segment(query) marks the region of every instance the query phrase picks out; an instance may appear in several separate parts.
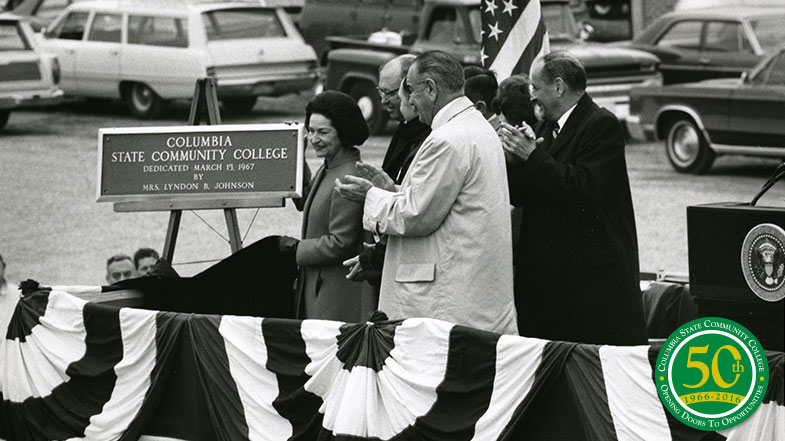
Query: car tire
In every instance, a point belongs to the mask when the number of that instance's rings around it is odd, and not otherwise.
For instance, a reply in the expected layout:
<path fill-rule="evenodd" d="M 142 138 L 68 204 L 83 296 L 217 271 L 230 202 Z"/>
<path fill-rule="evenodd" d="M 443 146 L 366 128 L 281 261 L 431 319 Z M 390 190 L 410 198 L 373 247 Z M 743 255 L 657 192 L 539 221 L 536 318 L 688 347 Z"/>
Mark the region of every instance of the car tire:
<path fill-rule="evenodd" d="M 701 174 L 709 170 L 717 154 L 709 146 L 702 132 L 691 118 L 684 116 L 676 116 L 669 124 L 666 137 L 666 150 L 669 161 L 675 170 L 681 173 Z"/>
<path fill-rule="evenodd" d="M 382 134 L 386 128 L 388 119 L 386 112 L 382 107 L 381 100 L 376 92 L 375 87 L 368 82 L 360 82 L 353 85 L 348 93 L 357 103 L 367 123 L 370 134 L 375 135 Z"/>
<path fill-rule="evenodd" d="M 222 100 L 222 103 L 227 114 L 240 115 L 246 114 L 251 112 L 255 106 L 257 101 L 257 96 L 248 96 L 246 97 L 241 97 L 227 98 Z"/>
<path fill-rule="evenodd" d="M 0 131 L 4 128 L 8 121 L 10 116 L 10 110 L 0 110 Z"/>
<path fill-rule="evenodd" d="M 165 105 L 164 100 L 153 91 L 150 87 L 143 83 L 134 83 L 127 87 L 129 88 L 124 99 L 129 110 L 135 117 L 143 119 L 148 119 L 156 117 L 162 112 Z"/>

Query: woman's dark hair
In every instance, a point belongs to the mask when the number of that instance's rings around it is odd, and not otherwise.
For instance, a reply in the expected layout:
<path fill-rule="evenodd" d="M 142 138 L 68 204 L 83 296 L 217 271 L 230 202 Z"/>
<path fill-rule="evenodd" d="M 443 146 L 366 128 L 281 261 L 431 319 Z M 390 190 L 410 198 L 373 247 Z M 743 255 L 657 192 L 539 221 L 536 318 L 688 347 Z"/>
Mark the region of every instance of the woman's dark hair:
<path fill-rule="evenodd" d="M 369 136 L 368 127 L 360 109 L 355 101 L 347 94 L 335 91 L 325 91 L 315 96 L 306 106 L 305 128 L 309 127 L 311 115 L 315 113 L 323 115 L 329 119 L 336 130 L 338 137 L 344 148 L 361 145 Z"/>
<path fill-rule="evenodd" d="M 530 94 L 530 81 L 527 75 L 519 74 L 507 78 L 501 82 L 496 99 L 494 100 L 496 113 L 502 113 L 510 124 L 520 126 L 523 121 L 533 127 L 537 121 L 531 101 Z"/>

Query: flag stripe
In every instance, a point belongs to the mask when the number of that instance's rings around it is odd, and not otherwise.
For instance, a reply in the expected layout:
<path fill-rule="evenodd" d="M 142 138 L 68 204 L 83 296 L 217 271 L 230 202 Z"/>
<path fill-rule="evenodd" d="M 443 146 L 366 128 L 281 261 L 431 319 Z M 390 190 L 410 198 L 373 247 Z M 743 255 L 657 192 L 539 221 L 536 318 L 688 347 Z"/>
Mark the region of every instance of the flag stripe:
<path fill-rule="evenodd" d="M 197 376 L 207 395 L 207 406 L 213 427 L 216 432 L 215 437 L 219 440 L 233 440 L 248 439 L 249 429 L 243 412 L 242 401 L 235 381 L 230 374 L 230 365 L 223 339 L 219 331 L 221 316 L 202 316 L 188 320 L 188 328 L 194 341 L 200 343 L 192 345 L 194 353 L 195 363 Z"/>
<path fill-rule="evenodd" d="M 273 405 L 279 387 L 277 377 L 265 367 L 268 359 L 266 345 L 262 331 L 262 318 L 224 316 L 221 322 L 220 330 L 226 348 L 231 376 L 235 379 L 249 430 L 248 437 L 251 441 L 287 438 L 292 435 L 292 426 L 290 422 L 278 414 Z"/>
<path fill-rule="evenodd" d="M 529 394 L 536 379 L 535 372 L 542 363 L 543 351 L 548 341 L 537 339 L 526 339 L 528 344 L 521 344 L 521 338 L 504 335 L 499 339 L 496 349 L 496 365 L 495 376 L 492 387 L 492 394 L 488 410 L 477 422 L 475 440 L 496 440 L 505 429 L 514 412 Z"/>
<path fill-rule="evenodd" d="M 21 343 L 25 343 L 27 338 L 35 327 L 40 323 L 40 318 L 44 316 L 48 307 L 49 297 L 49 289 L 38 294 L 32 294 L 27 296 L 27 301 L 23 302 L 18 302 L 9 324 L 8 328 L 5 332 L 6 340 L 13 340 L 18 339 Z"/>
<path fill-rule="evenodd" d="M 65 369 L 68 380 L 59 384 L 43 397 L 28 398 L 21 402 L 2 400 L 3 423 L 0 427 L 0 437 L 17 440 L 82 438 L 90 422 L 90 418 L 99 413 L 110 398 L 117 379 L 114 368 L 123 357 L 123 351 L 118 310 L 94 304 L 81 302 L 65 293 L 54 292 L 49 294 L 47 313 L 41 317 L 40 324 L 32 332 L 52 326 L 62 325 L 62 317 L 73 318 L 72 312 L 82 306 L 84 333 L 75 335 L 60 331 L 56 336 L 85 341 L 83 354 L 60 352 L 61 356 L 75 355 L 80 357 Z M 40 371 L 28 371 L 30 388 L 44 380 L 37 375 Z M 39 343 L 46 347 L 60 346 L 56 339 Z M 22 365 L 31 367 L 24 358 L 24 351 L 19 350 Z M 36 362 L 53 362 L 52 358 L 36 358 Z M 34 345 L 39 344 L 31 339 L 21 345 Z M 67 351 L 77 345 L 66 345 L 60 349 Z M 76 326 L 71 325 L 71 330 L 81 328 L 79 319 Z M 11 356 L 11 351 L 6 351 L 3 358 Z M 3 390 L 7 389 L 8 383 L 3 381 Z"/>
<path fill-rule="evenodd" d="M 310 392 L 305 390 L 304 386 L 310 377 L 304 371 L 310 360 L 306 352 L 305 343 L 300 329 L 301 321 L 278 319 L 266 319 L 262 321 L 263 337 L 267 347 L 267 361 L 266 368 L 275 374 L 279 385 L 279 392 L 273 404 L 278 413 L 289 421 L 292 427 L 291 441 L 312 440 L 316 438 L 322 423 L 322 416 L 319 412 L 322 402 L 321 398 Z"/>
<path fill-rule="evenodd" d="M 518 62 L 513 69 L 513 72 L 517 74 L 522 74 L 531 75 L 531 67 L 534 61 L 539 57 L 543 56 L 549 52 L 549 36 L 544 23 L 541 19 L 537 30 L 526 48 L 520 56 Z"/>
<path fill-rule="evenodd" d="M 519 18 L 510 30 L 508 35 L 495 57 L 490 57 L 490 68 L 497 73 L 498 78 L 503 79 L 508 77 L 514 73 L 514 68 L 518 65 L 525 48 L 541 28 L 542 21 L 540 5 L 539 1 L 532 0 L 528 2 Z M 528 60 L 529 65 L 532 60 Z"/>
<path fill-rule="evenodd" d="M 587 434 L 587 439 L 617 440 L 612 419 L 612 415 L 608 403 L 608 399 L 599 350 L 599 346 L 593 345 L 578 345 L 574 349 L 565 369 L 565 373 L 575 396 L 591 398 L 578 400 L 576 404 L 581 418 L 580 423 L 583 432 Z"/>
<path fill-rule="evenodd" d="M 616 436 L 619 441 L 631 441 L 643 439 L 660 440 L 668 440 L 670 436 L 662 403 L 659 399 L 655 385 L 651 380 L 653 373 L 648 357 L 648 346 L 619 347 L 615 346 L 600 346 L 599 352 L 608 400 L 608 404 L 614 427 Z"/>
<path fill-rule="evenodd" d="M 661 401 L 661 405 L 666 419 L 672 441 L 694 441 L 701 440 L 706 432 L 700 431 L 684 424 L 677 420 L 665 407 Z M 656 365 L 661 344 L 649 346 L 648 353 L 648 358 L 652 370 L 651 382 L 656 385 L 655 375 L 657 375 Z"/>
<path fill-rule="evenodd" d="M 156 332 L 156 312 L 124 308 L 119 310 L 120 337 L 122 360 L 115 365 L 114 370 L 117 380 L 111 394 L 111 399 L 104 405 L 100 414 L 94 415 L 85 431 L 85 437 L 92 440 L 111 440 L 119 438 L 138 413 L 147 394 L 150 383 L 151 374 L 156 362 L 155 340 Z"/>

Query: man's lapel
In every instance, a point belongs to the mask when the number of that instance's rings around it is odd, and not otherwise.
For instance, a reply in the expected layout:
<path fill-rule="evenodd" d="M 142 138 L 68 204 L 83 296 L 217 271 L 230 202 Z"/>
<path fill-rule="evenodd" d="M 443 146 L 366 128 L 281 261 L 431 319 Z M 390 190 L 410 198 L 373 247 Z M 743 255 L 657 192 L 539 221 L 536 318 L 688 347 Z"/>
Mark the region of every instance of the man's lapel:
<path fill-rule="evenodd" d="M 592 100 L 586 93 L 580 99 L 564 125 L 560 130 L 558 136 L 551 143 L 547 153 L 553 156 L 566 145 L 568 145 L 577 132 L 578 129 L 591 106 Z M 550 122 L 547 125 L 547 131 L 544 136 L 552 137 L 551 132 L 556 123 Z"/>

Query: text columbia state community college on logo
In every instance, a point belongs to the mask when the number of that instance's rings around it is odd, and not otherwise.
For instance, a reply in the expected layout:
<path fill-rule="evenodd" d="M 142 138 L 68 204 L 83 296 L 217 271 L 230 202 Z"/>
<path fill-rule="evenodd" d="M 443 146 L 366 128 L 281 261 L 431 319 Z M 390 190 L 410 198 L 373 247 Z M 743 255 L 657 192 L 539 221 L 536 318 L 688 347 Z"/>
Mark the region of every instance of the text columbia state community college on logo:
<path fill-rule="evenodd" d="M 708 317 L 694 320 L 682 326 L 670 335 L 661 348 L 655 368 L 655 382 L 659 395 L 667 410 L 681 422 L 697 429 L 712 431 L 727 429 L 744 421 L 759 407 L 766 393 L 769 375 L 767 358 L 760 343 L 750 331 L 734 321 L 722 318 Z"/>

